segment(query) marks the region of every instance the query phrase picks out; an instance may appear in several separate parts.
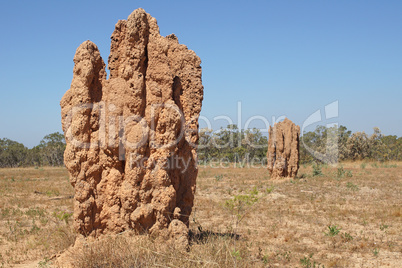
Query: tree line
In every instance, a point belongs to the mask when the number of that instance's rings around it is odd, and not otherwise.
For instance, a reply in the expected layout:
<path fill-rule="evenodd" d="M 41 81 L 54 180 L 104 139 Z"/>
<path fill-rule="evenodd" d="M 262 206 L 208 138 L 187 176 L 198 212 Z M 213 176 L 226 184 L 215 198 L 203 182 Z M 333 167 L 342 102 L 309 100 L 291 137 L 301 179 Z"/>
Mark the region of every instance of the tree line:
<path fill-rule="evenodd" d="M 379 128 L 375 127 L 372 135 L 369 135 L 364 132 L 357 132 L 353 133 L 344 126 L 338 126 L 330 127 L 318 126 L 314 131 L 306 133 L 301 137 L 300 152 L 300 157 L 302 162 L 325 161 L 329 163 L 339 161 L 373 160 L 378 161 L 402 161 L 402 138 L 395 135 L 383 135 Z"/>
<path fill-rule="evenodd" d="M 364 132 L 357 132 L 353 133 L 344 126 L 335 126 L 331 127 L 319 126 L 313 131 L 304 133 L 300 138 L 300 163 L 321 162 L 332 163 L 338 161 L 351 160 L 402 161 L 402 138 L 394 135 L 383 135 L 379 128 L 374 128 L 373 134 L 369 135 Z M 199 133 L 198 157 L 201 162 L 207 163 L 213 161 L 240 162 L 256 160 L 261 163 L 266 163 L 268 137 L 262 134 L 260 130 L 255 128 L 251 129 L 241 130 L 235 125 L 230 125 L 217 131 L 202 128 Z M 63 133 L 56 132 L 45 136 L 41 141 L 39 145 L 29 149 L 22 144 L 6 138 L 0 139 L 0 168 L 11 167 L 38 166 L 63 166 L 63 156 L 66 145 Z"/>
<path fill-rule="evenodd" d="M 40 144 L 30 149 L 24 146 L 23 144 L 6 138 L 0 139 L 0 168 L 4 168 L 9 167 L 9 168 L 29 166 L 60 166 L 64 165 L 63 160 L 63 156 L 66 145 L 63 134 L 57 132 L 45 136 L 40 142 Z"/>
<path fill-rule="evenodd" d="M 268 138 L 262 134 L 260 130 L 255 128 L 251 129 L 241 130 L 238 129 L 237 125 L 232 124 L 215 132 L 209 129 L 201 129 L 199 133 L 198 155 L 199 161 L 206 163 L 211 161 L 216 162 L 224 161 L 229 162 L 244 162 L 244 159 L 258 159 L 266 162 L 267 144 L 268 146 Z"/>
<path fill-rule="evenodd" d="M 317 162 L 334 163 L 338 161 L 374 160 L 379 161 L 402 161 L 402 137 L 398 137 L 394 135 L 383 135 L 379 128 L 374 128 L 374 132 L 371 136 L 363 132 L 357 132 L 353 133 L 344 126 L 340 125 L 331 127 L 319 126 L 313 131 L 303 133 L 300 138 L 300 163 L 306 163 Z M 262 162 L 266 160 L 268 138 L 262 134 L 259 129 L 255 129 L 239 130 L 236 125 L 229 125 L 226 127 L 214 132 L 208 129 L 201 129 L 198 152 L 199 160 L 206 162 L 221 159 L 227 159 L 228 162 L 244 162 L 244 158 L 251 159 L 259 158 Z"/>

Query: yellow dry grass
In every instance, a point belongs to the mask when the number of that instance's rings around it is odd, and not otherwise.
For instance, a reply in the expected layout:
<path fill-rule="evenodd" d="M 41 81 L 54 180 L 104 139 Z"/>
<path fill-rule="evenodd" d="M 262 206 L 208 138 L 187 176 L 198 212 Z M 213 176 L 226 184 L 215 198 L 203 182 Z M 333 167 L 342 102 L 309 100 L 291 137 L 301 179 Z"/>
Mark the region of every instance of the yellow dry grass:
<path fill-rule="evenodd" d="M 0 267 L 6 267 L 32 260 L 49 258 L 56 253 L 70 246 L 75 241 L 75 235 L 70 225 L 72 212 L 72 200 L 73 190 L 69 182 L 68 174 L 64 168 L 17 168 L 15 169 L 0 169 Z"/>
<path fill-rule="evenodd" d="M 313 169 L 311 165 L 301 166 L 298 178 L 275 181 L 270 180 L 266 168 L 222 168 L 200 167 L 195 204 L 190 225 L 192 236 L 189 251 L 178 252 L 171 246 L 162 244 L 159 239 L 149 236 L 134 237 L 129 234 L 113 237 L 107 237 L 100 241 L 87 242 L 80 250 L 68 251 L 75 267 L 282 267 L 370 267 L 398 267 L 402 258 L 402 197 L 402 163 L 350 162 L 336 167 L 322 166 L 322 176 L 312 176 Z M 28 168 L 24 169 L 0 169 L 0 265 L 6 267 L 35 261 L 35 265 L 46 267 L 56 264 L 53 257 L 73 244 L 75 235 L 71 228 L 72 198 L 73 190 L 68 181 L 68 174 L 64 168 L 48 168 L 38 169 Z M 232 207 L 224 204 L 237 197 L 235 205 L 244 205 Z M 255 197 L 255 202 L 246 203 Z"/>

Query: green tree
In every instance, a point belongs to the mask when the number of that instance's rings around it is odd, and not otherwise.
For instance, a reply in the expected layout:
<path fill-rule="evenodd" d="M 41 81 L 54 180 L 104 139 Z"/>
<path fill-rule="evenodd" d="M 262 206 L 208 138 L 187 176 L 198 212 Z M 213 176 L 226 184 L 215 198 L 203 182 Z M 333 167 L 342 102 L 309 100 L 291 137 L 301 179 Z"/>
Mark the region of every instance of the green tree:
<path fill-rule="evenodd" d="M 266 158 L 268 143 L 268 139 L 267 137 L 262 135 L 261 131 L 258 129 L 254 128 L 252 129 L 248 129 L 244 131 L 244 135 L 242 142 L 242 147 L 244 147 L 246 152 L 249 153 L 249 157 L 252 159 L 253 158 L 257 158 L 261 159 Z"/>
<path fill-rule="evenodd" d="M 374 132 L 369 138 L 369 156 L 367 156 L 371 159 L 374 159 L 378 161 L 382 161 L 389 160 L 388 156 L 388 149 L 390 148 L 387 148 L 386 144 L 384 144 L 382 139 L 383 137 L 379 128 L 375 126 L 374 131 Z"/>
<path fill-rule="evenodd" d="M 387 136 L 383 136 L 382 135 L 381 140 L 384 145 L 385 149 L 384 158 L 387 160 L 391 160 L 398 161 L 402 160 L 402 137 L 398 138 L 397 136 L 393 135 L 389 135 Z"/>
<path fill-rule="evenodd" d="M 352 133 L 351 131 L 348 131 L 346 127 L 341 125 L 340 125 L 338 129 L 338 143 L 339 155 L 339 159 L 340 161 L 345 160 L 349 157 L 349 153 L 350 154 L 347 146 L 347 142 L 350 137 Z"/>
<path fill-rule="evenodd" d="M 64 165 L 63 164 L 63 157 L 66 146 L 64 135 L 58 132 L 56 132 L 45 136 L 41 141 L 39 145 L 40 157 L 40 165 L 60 166 Z"/>
<path fill-rule="evenodd" d="M 317 126 L 315 131 L 311 132 L 303 133 L 303 135 L 300 139 L 300 157 L 301 163 L 307 163 L 315 161 L 321 162 L 332 163 L 336 163 L 338 160 L 347 158 L 349 152 L 346 144 L 351 132 L 346 130 L 348 129 L 343 126 L 334 126 L 328 128 L 324 126 Z"/>
<path fill-rule="evenodd" d="M 198 152 L 198 157 L 200 161 L 207 161 L 213 157 L 217 157 L 217 149 L 213 144 L 213 134 L 211 129 L 204 128 L 199 131 Z"/>
<path fill-rule="evenodd" d="M 28 150 L 24 145 L 15 141 L 9 140 L 11 139 L 3 138 L 5 139 L 0 139 L 0 167 L 18 167 L 23 165 L 27 154 Z"/>
<path fill-rule="evenodd" d="M 31 149 L 28 150 L 24 163 L 25 166 L 42 166 L 43 164 L 42 158 L 41 155 L 41 148 L 40 146 L 36 146 Z"/>
<path fill-rule="evenodd" d="M 215 132 L 208 129 L 201 129 L 199 133 L 199 145 L 198 150 L 199 160 L 204 161 L 208 161 L 213 158 L 224 159 L 231 162 L 243 161 L 244 158 L 248 157 L 248 159 L 258 158 L 260 160 L 266 158 L 267 146 L 267 137 L 263 135 L 260 130 L 255 128 L 244 130 L 239 130 L 237 126 L 232 124 Z"/>

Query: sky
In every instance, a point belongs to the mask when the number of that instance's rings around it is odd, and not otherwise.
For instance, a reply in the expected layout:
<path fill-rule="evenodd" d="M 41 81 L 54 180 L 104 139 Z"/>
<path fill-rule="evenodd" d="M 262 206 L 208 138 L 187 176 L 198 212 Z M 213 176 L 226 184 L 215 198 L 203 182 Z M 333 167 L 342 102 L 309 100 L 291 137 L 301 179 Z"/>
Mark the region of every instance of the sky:
<path fill-rule="evenodd" d="M 8 138 L 22 143 L 30 148 L 38 144 L 45 135 L 61 130 L 60 99 L 69 88 L 73 74 L 73 58 L 77 47 L 87 39 L 97 44 L 103 58 L 106 62 L 110 51 L 110 37 L 118 20 L 126 19 L 133 10 L 140 7 L 157 19 L 162 35 L 176 34 L 180 42 L 196 52 L 202 61 L 204 98 L 199 127 L 210 127 L 215 130 L 232 123 L 242 127 L 254 127 L 263 129 L 286 116 L 300 126 L 305 131 L 312 131 L 316 125 L 340 124 L 355 132 L 362 131 L 371 134 L 374 127 L 379 127 L 384 135 L 402 135 L 402 1 L 339 0 L 335 1 L 306 0 L 302 1 L 257 0 L 249 1 L 165 1 L 74 1 L 17 0 L 0 2 L 0 60 L 0 138 Z"/>

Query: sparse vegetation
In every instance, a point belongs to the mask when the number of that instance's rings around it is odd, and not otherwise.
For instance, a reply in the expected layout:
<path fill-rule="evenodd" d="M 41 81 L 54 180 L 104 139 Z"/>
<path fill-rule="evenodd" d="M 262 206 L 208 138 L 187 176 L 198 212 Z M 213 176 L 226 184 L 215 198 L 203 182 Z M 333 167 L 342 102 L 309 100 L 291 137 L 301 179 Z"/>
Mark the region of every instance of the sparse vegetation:
<path fill-rule="evenodd" d="M 222 175 L 216 175 L 215 177 L 216 181 L 221 181 L 223 177 Z"/>
<path fill-rule="evenodd" d="M 351 182 L 347 182 L 346 187 L 351 190 L 354 191 L 358 191 L 359 189 L 359 187 L 355 184 Z"/>
<path fill-rule="evenodd" d="M 307 258 L 306 256 L 301 259 L 300 258 L 300 262 L 302 266 L 302 267 L 309 268 L 320 268 L 320 267 L 324 268 L 325 267 L 320 265 L 322 264 L 316 262 L 315 260 L 312 260 L 313 254 L 312 252 Z"/>
<path fill-rule="evenodd" d="M 329 225 L 328 228 L 328 232 L 324 234 L 328 235 L 326 236 L 330 236 L 332 237 L 337 235 L 337 233 L 338 235 L 341 229 L 339 228 L 335 225 Z"/>
<path fill-rule="evenodd" d="M 53 216 L 58 219 L 58 220 L 63 221 L 67 224 L 68 224 L 70 218 L 73 214 L 74 213 L 63 211 L 61 211 L 58 209 L 57 208 L 55 212 L 53 212 Z"/>
<path fill-rule="evenodd" d="M 350 234 L 345 232 L 345 233 L 342 234 L 342 239 L 343 237 L 344 241 L 349 241 L 353 240 L 353 238 Z"/>
<path fill-rule="evenodd" d="M 390 226 L 385 224 L 380 224 L 380 230 L 384 231 Z"/>
<path fill-rule="evenodd" d="M 343 166 L 339 166 L 341 167 L 338 167 L 337 172 L 337 177 L 340 178 L 344 177 L 345 173 L 345 169 L 344 171 Z"/>
<path fill-rule="evenodd" d="M 376 169 L 368 165 L 365 172 L 358 172 L 361 162 L 353 163 L 343 162 L 342 167 L 345 172 L 342 180 L 332 180 L 333 174 L 338 174 L 338 167 L 322 167 L 323 175 L 308 179 L 294 179 L 295 183 L 270 181 L 265 168 L 200 168 L 194 210 L 190 219 L 191 241 L 189 251 L 179 253 L 152 236 L 120 235 L 116 237 L 107 237 L 103 240 L 89 242 L 87 247 L 77 251 L 72 251 L 72 259 L 76 267 L 153 267 L 161 266 L 182 267 L 310 267 L 347 267 L 351 265 L 382 266 L 396 267 L 401 257 L 399 222 L 402 214 L 399 200 L 401 185 L 398 181 L 402 166 L 395 162 L 396 168 L 384 167 L 380 163 Z M 0 266 L 7 267 L 17 264 L 32 262 L 35 267 L 51 267 L 55 264 L 52 255 L 68 248 L 75 241 L 75 234 L 71 227 L 72 223 L 73 199 L 67 198 L 73 194 L 65 168 L 44 168 L 0 169 Z M 302 166 L 299 174 L 312 174 L 312 165 Z M 353 180 L 346 176 L 348 170 L 353 172 Z"/>
<path fill-rule="evenodd" d="M 253 205 L 258 201 L 258 191 L 255 186 L 255 188 L 248 194 L 242 194 L 236 195 L 231 199 L 226 201 L 225 204 L 225 208 L 228 209 L 232 217 L 234 222 L 234 226 L 232 230 L 233 234 L 237 236 L 236 232 L 238 227 L 241 222 L 245 217 L 250 210 Z"/>
<path fill-rule="evenodd" d="M 266 188 L 266 193 L 269 194 L 273 191 L 275 187 L 274 186 L 270 186 Z"/>
<path fill-rule="evenodd" d="M 16 168 L 12 169 L 0 169 L 0 252 L 3 253 L 0 259 L 0 264 L 6 267 L 32 259 L 41 259 L 37 261 L 38 267 L 50 267 L 50 259 L 52 255 L 72 245 L 75 239 L 75 235 L 70 224 L 66 222 L 67 215 L 72 215 L 72 199 L 68 197 L 73 194 L 73 190 L 68 180 L 66 180 L 67 174 L 65 168 L 46 168 L 42 169 L 28 168 Z M 59 198 L 54 198 L 57 191 Z"/>
<path fill-rule="evenodd" d="M 314 163 L 312 166 L 312 175 L 313 177 L 318 176 L 323 176 L 321 165 L 317 163 Z"/>

